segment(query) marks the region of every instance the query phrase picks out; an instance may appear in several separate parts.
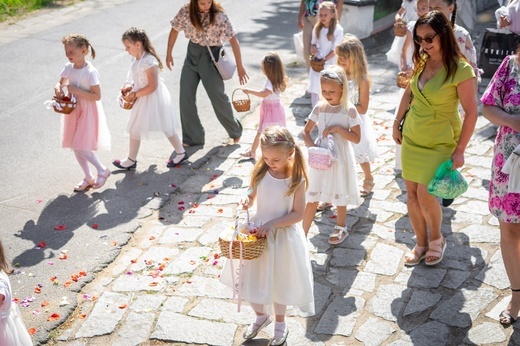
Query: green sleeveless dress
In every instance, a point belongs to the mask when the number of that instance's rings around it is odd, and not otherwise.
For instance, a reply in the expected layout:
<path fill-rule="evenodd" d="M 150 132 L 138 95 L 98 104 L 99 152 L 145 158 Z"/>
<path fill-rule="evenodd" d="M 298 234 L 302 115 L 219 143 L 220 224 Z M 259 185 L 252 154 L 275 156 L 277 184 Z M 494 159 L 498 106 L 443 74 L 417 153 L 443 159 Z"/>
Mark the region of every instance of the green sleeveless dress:
<path fill-rule="evenodd" d="M 455 149 L 459 139 L 462 127 L 462 121 L 458 108 L 459 100 L 457 90 L 458 84 L 475 76 L 473 69 L 470 64 L 460 59 L 454 77 L 445 81 L 446 71 L 445 66 L 419 90 L 418 83 L 420 72 L 415 74 L 410 81 L 410 85 L 414 98 L 412 105 L 406 116 L 403 128 L 402 153 L 402 177 L 407 180 L 421 184 L 427 185 L 435 175 L 435 171 L 441 163 L 450 159 Z"/>

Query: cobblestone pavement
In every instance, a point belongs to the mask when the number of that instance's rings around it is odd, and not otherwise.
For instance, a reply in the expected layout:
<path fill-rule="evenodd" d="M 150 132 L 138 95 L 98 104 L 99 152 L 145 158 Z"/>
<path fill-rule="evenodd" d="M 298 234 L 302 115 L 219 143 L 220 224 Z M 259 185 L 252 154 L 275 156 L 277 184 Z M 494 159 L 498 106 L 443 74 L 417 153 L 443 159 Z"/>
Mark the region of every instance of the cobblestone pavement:
<path fill-rule="evenodd" d="M 314 273 L 316 316 L 306 317 L 290 311 L 288 345 L 507 345 L 520 344 L 520 336 L 516 328 L 503 329 L 498 322 L 498 315 L 510 299 L 509 285 L 499 249 L 499 233 L 497 220 L 489 215 L 487 203 L 494 129 L 484 118 L 479 117 L 473 138 L 468 148 L 463 173 L 469 183 L 469 190 L 449 208 L 443 208 L 442 230 L 448 245 L 444 260 L 437 266 L 427 267 L 423 264 L 413 268 L 403 267 L 403 256 L 415 243 L 406 210 L 406 194 L 403 181 L 394 170 L 395 146 L 391 136 L 391 127 L 399 90 L 395 85 L 396 67 L 387 62 L 384 51 L 375 49 L 368 56 L 373 82 L 369 112 L 378 135 L 379 157 L 373 165 L 375 190 L 358 208 L 349 208 L 347 221 L 350 235 L 342 245 L 332 246 L 326 242 L 334 223 L 334 209 L 318 214 L 309 236 Z M 244 303 L 240 313 L 229 289 L 218 281 L 224 259 L 219 258 L 218 233 L 233 224 L 236 202 L 246 190 L 253 161 L 239 159 L 243 146 L 221 147 L 207 166 L 175 189 L 168 202 L 148 219 L 115 261 L 86 286 L 78 296 L 78 308 L 71 318 L 55 332 L 55 343 L 62 345 L 144 345 L 152 344 L 266 345 L 273 332 L 272 325 L 261 332 L 256 340 L 243 343 L 242 332 L 253 317 L 251 309 Z M 296 137 L 301 132 L 304 121 L 310 110 L 310 99 L 303 96 L 306 84 L 304 68 L 289 66 L 290 86 L 284 96 L 285 104 L 290 108 L 288 126 Z M 257 110 L 244 119 L 244 141 L 253 140 L 258 117 Z"/>

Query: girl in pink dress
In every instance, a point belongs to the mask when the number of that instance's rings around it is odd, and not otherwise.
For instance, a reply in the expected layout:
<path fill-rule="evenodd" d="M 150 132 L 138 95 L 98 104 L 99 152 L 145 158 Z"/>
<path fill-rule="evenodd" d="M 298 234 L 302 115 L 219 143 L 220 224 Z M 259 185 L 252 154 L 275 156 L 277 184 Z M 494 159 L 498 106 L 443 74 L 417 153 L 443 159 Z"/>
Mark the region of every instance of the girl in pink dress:
<path fill-rule="evenodd" d="M 100 101 L 101 95 L 99 72 L 91 63 L 85 60 L 86 55 L 90 52 L 93 59 L 95 55 L 95 51 L 87 38 L 80 34 L 70 34 L 62 39 L 66 56 L 69 61 L 62 70 L 60 81 L 55 87 L 56 98 L 63 98 L 66 94 L 75 96 L 78 106 L 70 113 L 62 116 L 62 147 L 73 149 L 77 160 L 84 173 L 84 179 L 74 187 L 74 191 L 79 192 L 102 187 L 111 173 L 109 169 L 100 162 L 94 151 L 101 148 L 110 150 L 110 136 L 103 107 Z M 89 162 L 97 169 L 97 179 L 91 172 Z"/>
<path fill-rule="evenodd" d="M 286 126 L 285 112 L 283 106 L 280 101 L 281 92 L 285 90 L 287 81 L 287 77 L 280 57 L 275 52 L 268 52 L 263 58 L 261 62 L 262 71 L 267 78 L 266 79 L 263 90 L 256 90 L 244 88 L 242 89 L 244 93 L 254 95 L 263 98 L 260 108 L 260 121 L 258 126 L 258 130 L 253 143 L 251 149 L 241 154 L 243 157 L 254 158 L 259 144 L 260 136 L 264 129 L 272 125 Z"/>
<path fill-rule="evenodd" d="M 12 292 L 9 278 L 7 274 L 12 272 L 8 265 L 1 241 L 0 244 L 0 345 L 5 346 L 26 346 L 33 345 L 31 338 L 22 320 L 18 306 L 12 301 Z"/>

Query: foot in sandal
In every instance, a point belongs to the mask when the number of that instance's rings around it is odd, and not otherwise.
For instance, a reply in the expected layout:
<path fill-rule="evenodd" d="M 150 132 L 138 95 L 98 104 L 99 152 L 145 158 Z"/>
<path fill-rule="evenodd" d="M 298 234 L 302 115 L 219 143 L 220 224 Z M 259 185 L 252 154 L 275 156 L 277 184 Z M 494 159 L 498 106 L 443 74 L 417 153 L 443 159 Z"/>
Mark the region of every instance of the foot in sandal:
<path fill-rule="evenodd" d="M 361 192 L 360 190 L 361 196 L 361 197 L 365 197 L 371 194 L 374 186 L 374 182 L 373 179 L 364 179 L 363 182 L 363 188 Z"/>
<path fill-rule="evenodd" d="M 426 259 L 425 261 L 426 265 L 435 265 L 441 262 L 443 258 L 444 252 L 446 248 L 446 243 L 445 238 L 441 236 L 442 237 L 438 239 L 433 241 L 430 241 L 428 250 L 426 253 Z"/>
<path fill-rule="evenodd" d="M 328 240 L 329 244 L 336 245 L 341 243 L 346 239 L 349 234 L 348 235 L 347 226 L 343 227 L 336 225 L 334 228 L 334 232 L 330 235 Z"/>
<path fill-rule="evenodd" d="M 415 266 L 419 264 L 422 260 L 426 258 L 426 253 L 428 249 L 428 247 L 427 246 L 423 247 L 416 245 L 415 245 L 413 249 L 408 253 L 405 256 L 405 263 L 403 263 L 407 266 Z"/>
<path fill-rule="evenodd" d="M 240 153 L 241 156 L 247 158 L 254 158 L 254 154 L 252 150 L 250 150 Z"/>

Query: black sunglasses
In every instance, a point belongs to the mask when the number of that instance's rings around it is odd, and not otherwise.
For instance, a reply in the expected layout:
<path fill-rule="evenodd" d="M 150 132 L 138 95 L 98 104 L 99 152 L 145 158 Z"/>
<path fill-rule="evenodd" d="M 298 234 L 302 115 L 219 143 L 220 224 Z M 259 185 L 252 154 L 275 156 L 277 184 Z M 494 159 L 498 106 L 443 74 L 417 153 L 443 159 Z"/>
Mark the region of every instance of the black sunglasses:
<path fill-rule="evenodd" d="M 418 36 L 415 36 L 414 41 L 418 44 L 420 45 L 423 42 L 421 41 L 425 41 L 427 44 L 431 44 L 432 43 L 434 38 L 439 34 L 437 32 L 435 35 L 428 37 L 423 38 Z"/>

